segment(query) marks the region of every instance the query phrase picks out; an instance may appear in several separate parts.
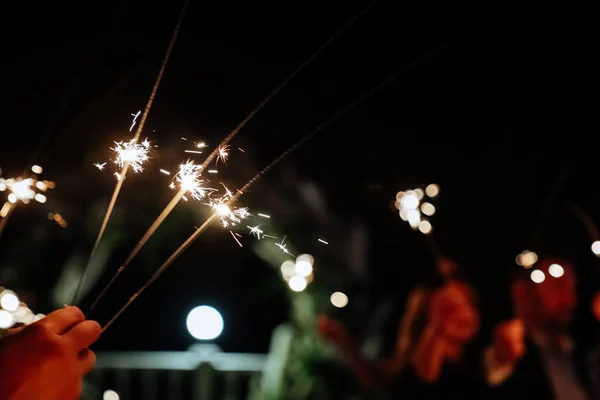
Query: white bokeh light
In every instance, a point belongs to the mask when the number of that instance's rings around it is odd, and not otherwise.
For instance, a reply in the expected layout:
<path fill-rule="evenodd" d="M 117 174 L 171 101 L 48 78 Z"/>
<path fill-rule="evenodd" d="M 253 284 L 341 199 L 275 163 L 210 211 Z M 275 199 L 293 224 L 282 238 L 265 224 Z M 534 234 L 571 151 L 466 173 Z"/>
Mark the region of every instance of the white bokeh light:
<path fill-rule="evenodd" d="M 314 258 L 309 254 L 299 254 L 296 259 L 296 263 L 302 262 L 306 262 L 310 264 L 311 266 L 314 265 Z"/>
<path fill-rule="evenodd" d="M 4 290 L 0 295 L 0 307 L 8 311 L 13 312 L 19 308 L 20 304 L 19 298 L 17 296 L 14 292 L 8 290 Z"/>
<path fill-rule="evenodd" d="M 333 305 L 338 308 L 344 308 L 348 303 L 348 296 L 341 292 L 335 292 L 331 295 L 330 300 Z"/>
<path fill-rule="evenodd" d="M 556 278 L 562 277 L 564 274 L 564 269 L 561 265 L 557 264 L 551 264 L 548 271 L 550 275 Z"/>
<path fill-rule="evenodd" d="M 308 262 L 304 260 L 302 260 L 295 263 L 295 273 L 299 276 L 307 278 L 312 273 L 313 269 L 312 265 Z"/>
<path fill-rule="evenodd" d="M 418 197 L 414 194 L 411 193 L 404 196 L 401 201 L 401 205 L 408 210 L 416 210 L 419 205 L 419 201 Z"/>
<path fill-rule="evenodd" d="M 598 256 L 600 256 L 600 241 L 594 241 L 592 244 L 591 248 L 593 253 Z"/>
<path fill-rule="evenodd" d="M 111 390 L 106 390 L 103 395 L 103 400 L 119 400 L 120 398 L 119 396 L 115 391 Z"/>
<path fill-rule="evenodd" d="M 535 283 L 541 283 L 545 280 L 545 276 L 544 272 L 538 269 L 532 271 L 530 276 L 532 281 Z"/>
<path fill-rule="evenodd" d="M 12 314 L 5 310 L 0 310 L 0 329 L 6 329 L 11 328 L 14 324 L 15 322 L 13 317 Z"/>
<path fill-rule="evenodd" d="M 189 333 L 195 338 L 199 340 L 211 340 L 217 338 L 222 333 L 224 326 L 224 322 L 222 317 L 218 311 L 212 307 L 208 306 L 200 306 L 191 310 L 186 319 L 186 325 Z"/>
<path fill-rule="evenodd" d="M 298 276 L 294 276 L 288 282 L 290 289 L 296 292 L 300 292 L 304 290 L 307 286 L 307 281 L 304 277 Z"/>

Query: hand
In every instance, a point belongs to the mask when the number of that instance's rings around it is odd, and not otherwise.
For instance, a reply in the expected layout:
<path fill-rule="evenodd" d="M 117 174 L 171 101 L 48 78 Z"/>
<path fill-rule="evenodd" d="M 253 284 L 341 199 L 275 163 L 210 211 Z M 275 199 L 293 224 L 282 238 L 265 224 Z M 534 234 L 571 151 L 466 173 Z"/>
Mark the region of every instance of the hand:
<path fill-rule="evenodd" d="M 523 321 L 519 319 L 514 319 L 499 324 L 494 331 L 494 349 L 497 360 L 500 364 L 509 365 L 514 365 L 524 356 L 526 351 L 525 342 L 525 327 Z"/>
<path fill-rule="evenodd" d="M 466 342 L 472 340 L 479 330 L 480 321 L 478 312 L 472 302 L 470 291 L 467 285 L 461 282 L 452 282 L 433 293 L 430 303 L 428 327 L 430 332 L 435 332 L 440 335 L 447 337 L 460 342 Z"/>
<path fill-rule="evenodd" d="M 350 336 L 346 329 L 343 325 L 327 316 L 322 315 L 317 318 L 316 326 L 317 324 L 317 330 L 322 338 L 334 344 L 343 349 L 348 349 L 351 345 L 351 341 Z"/>
<path fill-rule="evenodd" d="M 86 321 L 82 311 L 75 307 L 66 307 L 50 314 L 38 322 L 14 331 L 0 341 L 0 392 L 5 400 L 75 400 L 80 398 L 82 386 L 82 377 L 91 370 L 95 362 L 95 354 L 87 348 L 99 338 L 101 331 L 99 324 L 93 321 Z"/>

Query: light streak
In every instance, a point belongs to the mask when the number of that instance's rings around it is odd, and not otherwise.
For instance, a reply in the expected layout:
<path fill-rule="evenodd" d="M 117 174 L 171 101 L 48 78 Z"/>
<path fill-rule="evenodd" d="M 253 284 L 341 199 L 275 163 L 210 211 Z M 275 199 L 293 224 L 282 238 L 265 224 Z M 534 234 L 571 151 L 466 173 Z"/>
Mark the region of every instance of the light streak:
<path fill-rule="evenodd" d="M 318 241 L 322 243 L 328 245 L 326 244 L 330 244 L 328 242 L 319 238 Z"/>
<path fill-rule="evenodd" d="M 250 227 L 252 226 L 247 226 L 248 229 L 250 229 L 250 234 L 256 236 L 260 241 L 262 235 L 265 233 L 260 229 L 260 226 Z"/>
<path fill-rule="evenodd" d="M 230 232 L 231 234 L 234 239 L 240 247 L 243 247 L 242 244 L 236 236 L 231 230 Z"/>

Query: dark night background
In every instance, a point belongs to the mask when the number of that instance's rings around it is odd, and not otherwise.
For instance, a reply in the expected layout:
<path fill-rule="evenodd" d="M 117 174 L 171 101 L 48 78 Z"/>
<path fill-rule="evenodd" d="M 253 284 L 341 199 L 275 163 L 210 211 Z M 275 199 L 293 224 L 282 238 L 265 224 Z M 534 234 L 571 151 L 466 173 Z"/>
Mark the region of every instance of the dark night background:
<path fill-rule="evenodd" d="M 482 290 L 485 315 L 491 320 L 508 315 L 503 282 L 515 267 L 514 257 L 526 248 L 573 256 L 583 276 L 594 276 L 597 268 L 585 231 L 563 206 L 572 200 L 596 218 L 599 197 L 592 125 L 587 125 L 582 99 L 594 93 L 583 84 L 589 51 L 580 51 L 580 35 L 570 28 L 568 16 L 550 18 L 542 12 L 444 9 L 431 4 L 419 9 L 405 4 L 380 2 L 287 86 L 233 141 L 228 166 L 219 165 L 219 178 L 231 188 L 238 188 L 261 168 L 328 117 L 379 82 L 439 46 L 444 47 L 315 137 L 254 186 L 240 203 L 254 211 L 270 214 L 272 225 L 264 230 L 286 236 L 292 250 L 317 257 L 314 284 L 329 291 L 342 290 L 350 294 L 350 306 L 337 314 L 359 321 L 391 295 L 402 299 L 410 288 L 432 271 L 433 264 L 421 235 L 412 231 L 391 207 L 396 191 L 434 182 L 442 189 L 433 221 L 436 237 L 446 253 L 456 258 Z M 42 177 L 58 184 L 46 203 L 18 207 L 0 240 L 0 283 L 29 295 L 33 311 L 50 311 L 53 288 L 66 264 L 85 264 L 115 183 L 112 166 L 102 173 L 91 164 L 109 159 L 113 140 L 128 140 L 131 115 L 144 107 L 176 22 L 182 2 L 106 2 L 71 5 L 57 2 L 11 10 L 2 28 L 3 58 L 1 167 L 4 177 L 17 175 L 34 163 L 45 167 Z M 105 272 L 83 302 L 84 308 L 173 195 L 160 168 L 172 170 L 188 156 L 182 137 L 215 145 L 283 79 L 368 2 L 237 3 L 192 1 L 143 135 L 159 145 L 142 174 L 129 173 L 105 238 L 109 246 Z M 96 346 L 100 349 L 183 349 L 193 342 L 185 330 L 185 317 L 190 307 L 208 303 L 221 310 L 227 327 L 217 342 L 227 351 L 265 352 L 273 327 L 287 319 L 290 293 L 277 271 L 284 254 L 271 266 L 253 251 L 257 239 L 245 235 L 240 249 L 227 230 L 214 225 L 129 309 Z M 206 207 L 189 202 L 179 205 L 92 317 L 104 323 L 207 215 Z M 60 212 L 70 224 L 65 230 L 46 218 L 48 212 Z M 361 236 L 367 244 L 364 254 L 359 253 Z M 317 242 L 319 236 L 329 241 L 329 247 Z"/>

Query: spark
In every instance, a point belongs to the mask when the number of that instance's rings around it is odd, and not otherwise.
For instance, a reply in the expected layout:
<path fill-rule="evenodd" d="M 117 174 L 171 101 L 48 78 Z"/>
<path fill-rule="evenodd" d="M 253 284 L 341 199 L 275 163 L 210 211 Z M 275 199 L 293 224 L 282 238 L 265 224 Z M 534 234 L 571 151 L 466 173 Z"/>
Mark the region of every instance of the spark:
<path fill-rule="evenodd" d="M 203 148 L 208 146 L 203 142 L 199 142 L 201 143 L 197 143 L 196 146 L 198 148 Z"/>
<path fill-rule="evenodd" d="M 212 170 L 208 170 L 208 173 L 215 173 L 219 172 L 215 169 L 210 169 Z"/>
<path fill-rule="evenodd" d="M 263 238 L 264 237 L 270 238 L 277 239 L 277 237 L 271 235 L 263 234 Z"/>
<path fill-rule="evenodd" d="M 295 256 L 287 249 L 287 245 L 285 244 L 284 243 L 287 236 L 285 236 L 280 243 L 275 243 L 275 244 L 280 250 L 286 254 L 290 255 L 293 257 Z"/>
<path fill-rule="evenodd" d="M 263 232 L 264 231 L 260 230 L 260 226 L 250 227 L 252 226 L 247 226 L 248 229 L 250 229 L 250 234 L 255 236 L 260 240 L 263 233 Z"/>
<path fill-rule="evenodd" d="M 184 137 L 181 137 L 182 140 L 187 141 L 188 139 Z"/>
<path fill-rule="evenodd" d="M 160 169 L 160 172 L 166 175 L 170 175 L 170 172 L 166 170 L 162 169 Z"/>
<path fill-rule="evenodd" d="M 325 244 L 330 244 L 328 242 L 319 238 L 318 241 Z"/>
<path fill-rule="evenodd" d="M 142 164 L 149 159 L 148 155 L 151 145 L 146 138 L 141 144 L 134 139 L 128 142 L 115 142 L 115 147 L 110 149 L 117 153 L 117 158 L 113 161 L 122 169 L 127 162 L 136 173 L 143 171 Z"/>
<path fill-rule="evenodd" d="M 201 151 L 189 150 L 184 150 L 185 153 L 191 153 L 198 154 L 202 154 L 202 152 Z"/>
<path fill-rule="evenodd" d="M 192 161 L 188 161 L 185 163 L 180 165 L 180 169 L 175 178 L 181 189 L 189 193 L 192 198 L 196 200 L 200 200 L 206 196 L 207 191 L 211 191 L 216 189 L 206 188 L 201 186 L 203 181 L 199 179 L 201 175 L 202 166 L 196 164 Z M 175 189 L 175 184 L 171 181 L 170 187 Z"/>
<path fill-rule="evenodd" d="M 214 211 L 221 219 L 222 226 L 226 228 L 228 227 L 235 226 L 243 220 L 249 217 L 250 213 L 248 212 L 248 208 L 244 207 L 236 208 L 232 210 L 229 206 L 228 203 L 233 197 L 230 191 L 223 185 L 227 193 L 220 198 L 211 202 L 210 205 Z"/>
<path fill-rule="evenodd" d="M 101 164 L 102 163 L 96 162 L 98 163 L 92 164 L 101 171 L 104 170 L 105 167 L 107 163 L 105 162 Z"/>
<path fill-rule="evenodd" d="M 132 122 L 132 124 L 129 131 L 131 132 L 135 126 L 137 122 L 137 119 L 141 113 L 141 111 L 139 111 L 135 114 L 131 114 L 134 118 Z"/>
<path fill-rule="evenodd" d="M 223 145 L 218 147 L 218 154 L 217 159 L 215 165 L 217 165 L 220 159 L 225 164 L 229 155 L 229 151 L 228 153 L 230 146 L 228 145 Z"/>
<path fill-rule="evenodd" d="M 270 219 L 270 216 L 265 214 L 260 213 L 256 214 L 261 217 L 267 218 Z"/>
<path fill-rule="evenodd" d="M 238 150 L 244 153 L 246 152 L 241 148 L 238 148 Z"/>
<path fill-rule="evenodd" d="M 243 247 L 241 242 L 237 239 L 239 238 L 236 238 L 235 234 L 230 230 L 230 232 L 232 236 L 237 243 L 240 247 Z"/>

